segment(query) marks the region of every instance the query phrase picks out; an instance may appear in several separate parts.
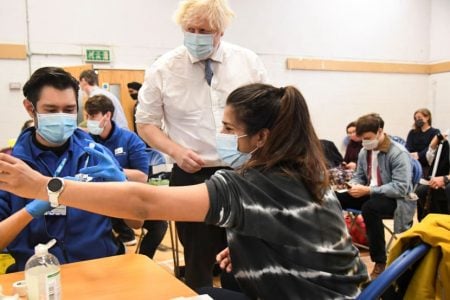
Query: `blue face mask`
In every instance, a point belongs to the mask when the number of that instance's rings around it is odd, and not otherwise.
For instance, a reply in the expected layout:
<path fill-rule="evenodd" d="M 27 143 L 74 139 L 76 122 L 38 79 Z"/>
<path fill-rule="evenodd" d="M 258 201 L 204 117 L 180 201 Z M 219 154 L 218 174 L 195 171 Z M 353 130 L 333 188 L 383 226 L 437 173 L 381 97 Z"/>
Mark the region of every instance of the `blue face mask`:
<path fill-rule="evenodd" d="M 53 144 L 60 145 L 67 141 L 73 134 L 77 127 L 77 114 L 58 113 L 42 114 L 37 113 L 37 118 L 38 122 L 37 127 L 37 131 L 40 136 L 48 142 Z"/>
<path fill-rule="evenodd" d="M 214 49 L 213 42 L 214 38 L 214 34 L 197 34 L 188 32 L 184 32 L 184 44 L 188 50 L 191 55 L 199 59 L 204 59 L 208 57 L 213 53 Z"/>
<path fill-rule="evenodd" d="M 249 153 L 243 153 L 238 150 L 238 139 L 247 135 L 243 135 L 239 136 L 232 134 L 228 134 L 216 133 L 216 149 L 218 153 L 220 158 L 233 169 L 237 169 L 248 161 L 251 157 L 253 153 L 256 149 Z"/>
<path fill-rule="evenodd" d="M 105 127 L 100 127 L 100 121 L 94 120 L 87 120 L 87 128 L 90 134 L 91 133 L 93 135 L 99 135 L 103 132 L 104 128 Z"/>

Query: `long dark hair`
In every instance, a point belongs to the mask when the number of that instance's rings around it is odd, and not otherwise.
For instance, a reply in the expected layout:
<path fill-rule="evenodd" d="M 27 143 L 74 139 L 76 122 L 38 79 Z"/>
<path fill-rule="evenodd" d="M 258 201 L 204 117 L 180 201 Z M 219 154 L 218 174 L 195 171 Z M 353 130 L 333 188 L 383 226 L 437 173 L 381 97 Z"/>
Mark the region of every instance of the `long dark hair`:
<path fill-rule="evenodd" d="M 306 102 L 301 93 L 293 86 L 278 88 L 264 84 L 250 84 L 237 89 L 230 94 L 226 103 L 233 108 L 238 122 L 244 124 L 247 135 L 251 136 L 266 128 L 270 131 L 268 138 L 263 147 L 256 150 L 248 163 L 243 166 L 242 171 L 251 168 L 259 167 L 265 170 L 277 168 L 283 172 L 302 181 L 316 202 L 320 203 L 329 185 L 328 176 L 325 160 L 321 145 L 313 127 Z"/>

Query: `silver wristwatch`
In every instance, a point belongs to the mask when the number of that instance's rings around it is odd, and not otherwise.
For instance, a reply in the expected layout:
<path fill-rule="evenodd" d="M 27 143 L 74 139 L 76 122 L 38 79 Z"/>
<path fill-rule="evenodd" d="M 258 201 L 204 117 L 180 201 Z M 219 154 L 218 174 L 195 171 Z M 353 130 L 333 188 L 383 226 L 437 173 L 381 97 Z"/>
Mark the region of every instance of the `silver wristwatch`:
<path fill-rule="evenodd" d="M 47 190 L 51 207 L 58 207 L 59 203 L 58 199 L 64 188 L 64 181 L 62 178 L 56 177 L 52 177 L 47 184 Z"/>

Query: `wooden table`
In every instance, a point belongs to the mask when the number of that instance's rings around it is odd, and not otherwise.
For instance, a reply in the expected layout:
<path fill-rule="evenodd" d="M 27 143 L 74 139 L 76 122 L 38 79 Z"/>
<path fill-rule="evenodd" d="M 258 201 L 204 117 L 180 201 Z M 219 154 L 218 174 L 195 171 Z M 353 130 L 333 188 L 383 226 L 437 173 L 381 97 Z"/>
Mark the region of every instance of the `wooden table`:
<path fill-rule="evenodd" d="M 168 299 L 184 296 L 184 297 L 197 295 L 196 293 L 146 256 L 138 254 L 126 254 L 117 256 L 66 264 L 61 266 L 62 299 L 66 300 L 71 299 Z M 12 284 L 13 282 L 24 279 L 24 272 L 18 272 L 2 275 L 0 275 L 0 283 L 3 287 L 3 291 L 5 295 L 13 295 Z"/>

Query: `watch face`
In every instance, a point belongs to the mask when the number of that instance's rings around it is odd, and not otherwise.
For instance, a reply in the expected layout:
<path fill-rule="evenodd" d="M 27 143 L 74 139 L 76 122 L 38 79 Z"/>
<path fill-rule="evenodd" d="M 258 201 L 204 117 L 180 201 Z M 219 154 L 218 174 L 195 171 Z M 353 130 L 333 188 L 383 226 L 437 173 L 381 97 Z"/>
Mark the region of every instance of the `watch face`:
<path fill-rule="evenodd" d="M 48 189 L 52 192 L 57 192 L 62 188 L 63 184 L 62 180 L 58 178 L 52 178 L 48 183 Z"/>

